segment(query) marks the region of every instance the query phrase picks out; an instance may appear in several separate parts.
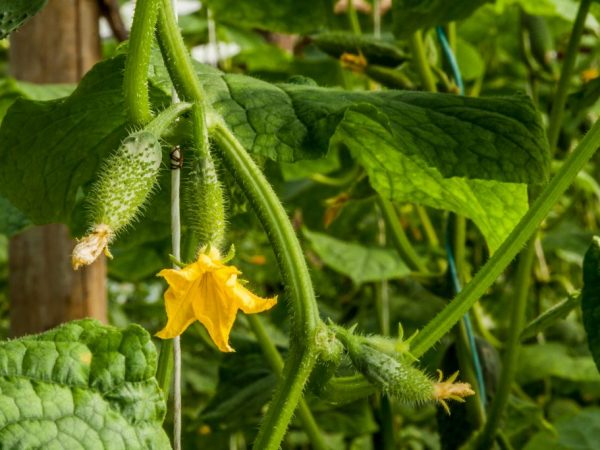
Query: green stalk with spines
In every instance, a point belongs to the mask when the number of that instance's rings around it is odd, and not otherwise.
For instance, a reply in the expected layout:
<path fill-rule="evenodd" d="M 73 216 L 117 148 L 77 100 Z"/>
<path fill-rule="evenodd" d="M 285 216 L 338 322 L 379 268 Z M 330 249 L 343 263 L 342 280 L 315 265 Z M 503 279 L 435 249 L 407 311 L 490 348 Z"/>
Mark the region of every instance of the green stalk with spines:
<path fill-rule="evenodd" d="M 218 176 L 214 161 L 210 152 L 208 140 L 205 132 L 206 127 L 201 107 L 196 102 L 192 109 L 192 125 L 194 137 L 194 150 L 192 154 L 192 169 L 187 183 L 185 192 L 191 231 L 200 244 L 200 248 L 211 247 L 221 251 L 224 243 L 225 233 L 225 208 L 223 191 Z"/>
<path fill-rule="evenodd" d="M 152 44 L 158 13 L 158 0 L 137 0 L 134 17 L 130 33 L 127 56 L 125 65 L 124 84 L 124 97 L 130 122 L 136 125 L 144 125 L 152 119 L 152 112 L 149 98 L 148 81 L 148 66 L 150 61 Z"/>
<path fill-rule="evenodd" d="M 321 324 L 311 282 L 299 243 L 287 216 L 271 187 L 246 151 L 223 123 L 213 120 L 213 137 L 221 149 L 224 161 L 238 182 L 243 186 L 250 201 L 268 233 L 277 256 L 279 264 L 293 306 L 292 336 L 290 350 L 281 381 L 262 424 L 254 447 L 267 450 L 278 448 L 302 394 L 303 387 L 317 359 L 318 349 L 315 337 Z M 161 0 L 161 9 L 159 20 L 159 42 L 168 70 L 181 98 L 200 104 L 206 117 L 203 92 L 169 6 L 167 0 Z"/>

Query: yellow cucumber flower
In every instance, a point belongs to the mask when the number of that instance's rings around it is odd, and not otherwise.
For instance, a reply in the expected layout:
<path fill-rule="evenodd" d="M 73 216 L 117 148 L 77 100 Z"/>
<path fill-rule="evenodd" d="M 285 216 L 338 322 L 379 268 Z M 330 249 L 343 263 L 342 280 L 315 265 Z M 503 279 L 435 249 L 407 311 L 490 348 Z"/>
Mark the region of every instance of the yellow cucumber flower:
<path fill-rule="evenodd" d="M 277 298 L 262 298 L 249 291 L 237 279 L 241 273 L 235 266 L 227 266 L 217 251 L 211 250 L 207 253 L 200 253 L 196 261 L 180 269 L 165 269 L 158 273 L 158 276 L 164 277 L 169 285 L 164 297 L 168 320 L 166 326 L 156 335 L 163 339 L 169 339 L 181 335 L 194 320 L 201 322 L 206 328 L 211 338 L 220 350 L 224 352 L 235 351 L 229 344 L 229 335 L 239 309 L 248 314 L 261 312 L 269 309 L 276 304 Z"/>

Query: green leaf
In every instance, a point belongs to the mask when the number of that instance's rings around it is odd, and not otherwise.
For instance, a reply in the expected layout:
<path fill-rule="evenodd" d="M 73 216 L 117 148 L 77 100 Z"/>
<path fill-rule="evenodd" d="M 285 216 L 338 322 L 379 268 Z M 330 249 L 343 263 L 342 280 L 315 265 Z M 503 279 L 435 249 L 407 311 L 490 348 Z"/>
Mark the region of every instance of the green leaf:
<path fill-rule="evenodd" d="M 197 65 L 208 99 L 244 145 L 253 153 L 284 162 L 322 158 L 334 147 L 349 147 L 368 172 L 372 184 L 382 195 L 395 200 L 416 202 L 463 213 L 475 221 L 485 236 L 491 249 L 495 249 L 527 208 L 525 184 L 539 184 L 547 179 L 549 158 L 545 137 L 537 114 L 529 99 L 524 96 L 501 97 L 490 99 L 401 91 L 353 92 L 294 84 L 274 85 L 242 75 L 227 75 L 207 66 Z M 17 101 L 11 108 L 0 130 L 0 193 L 36 223 L 69 222 L 80 188 L 91 180 L 102 158 L 117 146 L 125 131 L 125 117 L 121 91 L 123 55 L 97 65 L 84 79 L 76 91 L 68 99 L 45 102 Z M 151 69 L 152 85 L 161 87 L 159 96 L 155 96 L 155 108 L 166 100 L 164 72 L 155 62 Z"/>
<path fill-rule="evenodd" d="M 83 79 L 76 90 L 68 98 L 48 101 L 16 100 L 7 113 L 0 129 L 0 193 L 35 223 L 69 222 L 82 185 L 91 181 L 102 160 L 117 147 L 126 133 L 126 116 L 122 93 L 123 66 L 125 57 L 122 55 L 96 65 Z"/>
<path fill-rule="evenodd" d="M 345 53 L 363 54 L 369 64 L 374 64 L 395 67 L 406 61 L 407 57 L 393 42 L 386 41 L 369 36 L 360 35 L 350 32 L 335 31 L 337 32 L 327 32 L 318 34 L 311 37 L 313 43 L 321 50 L 333 57 L 338 58 Z"/>
<path fill-rule="evenodd" d="M 148 333 L 139 326 L 133 325 L 122 331 L 102 325 L 93 319 L 72 322 L 39 335 L 29 336 L 0 344 L 0 440 L 3 448 L 57 448 L 147 449 L 170 449 L 169 441 L 161 425 L 165 412 L 165 403 L 154 376 L 157 358 L 156 351 Z"/>
<path fill-rule="evenodd" d="M 112 149 L 116 149 L 125 132 L 125 110 L 122 99 L 122 71 L 115 70 L 114 64 L 99 64 L 84 78 L 74 93 L 66 99 L 41 102 L 19 99 L 11 106 L 0 129 L 0 193 L 36 223 L 67 222 L 75 203 L 77 191 L 83 183 L 90 181 L 102 158 Z"/>
<path fill-rule="evenodd" d="M 441 0 L 394 0 L 393 4 L 394 24 L 394 34 L 398 37 L 406 37 L 419 29 L 428 28 L 454 21 L 463 19 L 467 17 L 484 4 L 492 0 L 457 0 L 453 1 Z"/>
<path fill-rule="evenodd" d="M 549 377 L 553 377 L 578 382 L 600 382 L 600 377 L 590 356 L 570 356 L 567 346 L 557 343 L 548 343 L 539 345 L 526 345 L 522 347 L 519 362 L 517 377 L 520 383 L 527 383 Z"/>
<path fill-rule="evenodd" d="M 594 408 L 588 408 L 573 416 L 561 418 L 555 424 L 556 434 L 546 430 L 538 433 L 525 445 L 524 450 L 536 450 L 540 449 L 549 450 L 596 450 L 598 447 L 598 436 L 600 436 L 600 409 Z"/>
<path fill-rule="evenodd" d="M 0 0 L 0 39 L 4 39 L 11 33 L 21 26 L 43 8 L 46 4 L 48 0 L 29 0 L 25 1 L 5 0 Z"/>
<path fill-rule="evenodd" d="M 373 281 L 404 277 L 410 274 L 410 270 L 398 256 L 395 250 L 342 241 L 324 234 L 310 231 L 304 228 L 303 233 L 310 243 L 312 248 L 326 265 L 338 272 L 351 278 L 355 284 L 359 284 Z"/>
<path fill-rule="evenodd" d="M 318 30 L 328 24 L 330 19 L 333 15 L 333 2 L 329 0 L 300 1 L 292 0 L 248 0 L 241 2 L 237 0 L 206 0 L 213 13 L 216 21 L 249 28 L 256 28 L 285 33 L 308 33 Z"/>
<path fill-rule="evenodd" d="M 600 237 L 594 237 L 590 246 L 584 257 L 583 270 L 583 279 L 582 298 L 581 303 L 584 327 L 586 331 L 588 339 L 588 344 L 598 370 L 600 371 Z"/>

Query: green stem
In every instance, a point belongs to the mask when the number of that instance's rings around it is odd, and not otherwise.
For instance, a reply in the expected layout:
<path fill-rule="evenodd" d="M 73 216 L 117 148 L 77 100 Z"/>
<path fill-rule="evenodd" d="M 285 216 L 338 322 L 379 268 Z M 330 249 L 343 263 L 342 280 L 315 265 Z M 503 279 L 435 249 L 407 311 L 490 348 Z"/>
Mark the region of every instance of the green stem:
<path fill-rule="evenodd" d="M 158 4 L 156 0 L 137 0 L 134 17 L 129 39 L 127 57 L 125 65 L 124 82 L 124 97 L 129 119 L 133 124 L 142 125 L 150 121 L 152 117 L 151 108 L 148 91 L 148 72 L 153 38 L 158 12 Z"/>
<path fill-rule="evenodd" d="M 312 284 L 300 245 L 285 211 L 264 175 L 240 143 L 221 121 L 215 121 L 213 132 L 226 164 L 238 183 L 242 186 L 252 206 L 267 232 L 278 259 L 279 267 L 291 301 L 293 312 L 291 344 L 288 358 L 284 368 L 283 376 L 267 411 L 253 448 L 264 450 L 274 450 L 278 449 L 293 414 L 302 396 L 303 389 L 316 361 L 319 352 L 315 338 L 321 322 Z M 184 44 L 168 0 L 162 0 L 159 21 L 159 42 L 168 71 L 181 98 L 203 106 L 204 99 L 202 87 L 194 71 L 189 54 Z"/>
<path fill-rule="evenodd" d="M 544 312 L 527 324 L 521 333 L 520 340 L 524 341 L 533 337 L 555 323 L 558 320 L 564 318 L 574 309 L 579 306 L 581 299 L 581 294 L 579 290 L 570 295 L 564 300 L 555 305 Z"/>
<path fill-rule="evenodd" d="M 282 357 L 265 329 L 260 316 L 256 315 L 247 315 L 247 319 L 255 335 L 267 362 L 275 374 L 281 379 L 284 365 Z M 313 415 L 304 399 L 300 399 L 297 413 L 310 440 L 315 450 L 326 450 L 329 448 L 326 443 Z"/>
<path fill-rule="evenodd" d="M 600 121 L 597 121 L 563 165 L 500 247 L 471 281 L 452 302 L 441 311 L 415 338 L 412 343 L 411 352 L 415 357 L 420 357 L 451 329 L 454 324 L 463 316 L 494 282 L 533 234 L 541 222 L 575 179 L 577 174 L 594 154 L 600 143 Z"/>
<path fill-rule="evenodd" d="M 469 383 L 475 392 L 475 395 L 465 399 L 466 404 L 467 414 L 471 422 L 478 428 L 482 426 L 485 421 L 485 411 L 481 399 L 482 394 L 474 368 L 472 352 L 478 351 L 471 348 L 464 319 L 458 322 L 455 333 L 456 339 L 456 343 L 457 357 L 460 370 L 460 379 Z"/>
<path fill-rule="evenodd" d="M 191 109 L 192 105 L 184 102 L 179 102 L 171 105 L 161 112 L 144 127 L 145 130 L 159 137 L 183 114 Z"/>
<path fill-rule="evenodd" d="M 347 13 L 350 25 L 352 30 L 354 34 L 359 35 L 363 34 L 361 28 L 356 9 L 354 6 L 354 0 L 348 0 Z"/>
<path fill-rule="evenodd" d="M 170 390 L 172 382 L 173 368 L 173 345 L 171 340 L 161 340 L 160 352 L 157 367 L 156 377 L 158 384 L 162 391 L 165 399 L 169 399 Z"/>
<path fill-rule="evenodd" d="M 389 200 L 377 195 L 377 202 L 383 216 L 393 244 L 397 252 L 411 270 L 423 273 L 428 273 L 427 268 L 414 249 L 399 222 L 398 217 L 393 204 Z"/>
<path fill-rule="evenodd" d="M 516 297 L 511 303 L 511 312 L 509 332 L 503 359 L 503 366 L 498 388 L 492 404 L 488 418 L 481 435 L 477 442 L 477 448 L 484 450 L 491 448 L 496 436 L 501 419 L 509 398 L 516 371 L 520 348 L 520 335 L 525 323 L 527 304 L 529 293 L 532 269 L 535 253 L 535 235 L 529 241 L 520 256 L 517 271 L 517 288 Z"/>
<path fill-rule="evenodd" d="M 412 56 L 424 88 L 428 91 L 432 92 L 436 92 L 437 90 L 434 77 L 428 62 L 422 35 L 422 31 L 418 30 L 410 36 L 409 41 Z"/>
<path fill-rule="evenodd" d="M 160 5 L 160 13 L 158 19 L 158 40 L 169 75 L 181 99 L 193 103 L 198 102 L 203 105 L 205 96 L 199 80 L 194 70 L 191 58 L 183 40 L 176 21 L 175 15 L 171 7 L 170 0 L 157 0 Z"/>
<path fill-rule="evenodd" d="M 264 450 L 277 450 L 293 414 L 302 395 L 302 391 L 316 361 L 318 352 L 315 337 L 320 321 L 312 284 L 300 245 L 286 213 L 273 190 L 261 171 L 240 143 L 224 124 L 216 123 L 211 135 L 219 145 L 226 165 L 244 191 L 267 232 L 278 259 L 280 269 L 293 307 L 292 333 L 289 355 L 279 387 L 276 391 L 258 434 L 253 448 Z"/>
<path fill-rule="evenodd" d="M 276 254 L 285 284 L 289 291 L 294 313 L 293 324 L 293 337 L 303 345 L 314 346 L 312 341 L 320 321 L 312 283 L 301 247 L 287 215 L 275 193 L 259 168 L 237 139 L 225 125 L 218 122 L 212 130 L 212 136 L 219 144 L 226 164 L 242 187 L 268 234 Z"/>
<path fill-rule="evenodd" d="M 351 375 L 353 376 L 339 377 L 334 377 L 328 382 L 326 388 L 323 390 L 321 398 L 326 401 L 333 404 L 340 405 L 347 404 L 366 397 L 377 392 L 377 387 L 376 387 L 361 375 Z"/>
<path fill-rule="evenodd" d="M 431 247 L 436 248 L 440 247 L 439 239 L 427 211 L 424 206 L 420 205 L 414 205 L 418 216 L 425 231 L 425 235 Z"/>
<path fill-rule="evenodd" d="M 563 113 L 567 98 L 568 90 L 571 76 L 574 69 L 580 42 L 584 29 L 585 21 L 591 5 L 592 0 L 581 0 L 575 22 L 572 29 L 565 56 L 557 88 L 554 97 L 551 110 L 548 129 L 548 139 L 551 152 L 555 152 L 561 127 Z"/>
<path fill-rule="evenodd" d="M 457 214 L 458 215 L 453 215 L 454 221 L 453 249 L 456 272 L 459 281 L 462 285 L 465 279 L 466 243 L 466 234 L 467 222 L 465 217 Z"/>

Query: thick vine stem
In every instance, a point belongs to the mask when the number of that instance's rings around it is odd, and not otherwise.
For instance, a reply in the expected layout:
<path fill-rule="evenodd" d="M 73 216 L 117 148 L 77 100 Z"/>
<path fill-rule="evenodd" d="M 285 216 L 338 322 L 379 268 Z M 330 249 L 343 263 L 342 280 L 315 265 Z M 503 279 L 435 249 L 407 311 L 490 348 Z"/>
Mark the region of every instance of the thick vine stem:
<path fill-rule="evenodd" d="M 151 120 L 152 114 L 148 92 L 148 69 L 151 53 L 152 43 L 158 12 L 158 0 L 137 0 L 135 12 L 129 40 L 127 57 L 125 65 L 124 84 L 124 96 L 128 111 L 129 120 L 137 125 L 143 125 Z"/>
<path fill-rule="evenodd" d="M 211 131 L 212 138 L 219 144 L 225 164 L 243 188 L 247 196 L 268 234 L 276 255 L 293 308 L 292 332 L 289 356 L 284 368 L 283 376 L 259 431 L 254 448 L 262 450 L 277 450 L 302 394 L 302 391 L 316 361 L 318 354 L 316 335 L 322 323 L 319 318 L 313 287 L 300 245 L 287 215 L 272 188 L 260 170 L 237 139 L 222 122 L 217 121 Z"/>
<path fill-rule="evenodd" d="M 158 22 L 158 40 L 169 75 L 176 89 L 179 96 L 182 100 L 197 103 L 203 106 L 205 101 L 202 87 L 194 70 L 191 58 L 183 40 L 176 21 L 175 14 L 171 7 L 170 0 L 156 0 L 160 4 Z"/>
<path fill-rule="evenodd" d="M 254 333 L 266 359 L 272 370 L 276 373 L 278 377 L 282 376 L 284 365 L 282 357 L 265 329 L 260 316 L 251 314 L 246 317 Z M 309 407 L 304 399 L 300 399 L 297 412 L 299 418 L 315 450 L 326 450 L 330 447 L 328 447 Z"/>
<path fill-rule="evenodd" d="M 450 329 L 473 305 L 495 281 L 513 259 L 536 230 L 539 225 L 571 184 L 579 172 L 593 155 L 600 144 L 600 121 L 597 121 L 577 147 L 571 154 L 560 169 L 544 189 L 530 208 L 493 256 L 487 262 L 472 280 L 451 303 L 447 306 L 431 321 L 421 331 L 412 342 L 411 353 L 417 358 L 421 356 L 446 334 Z"/>
<path fill-rule="evenodd" d="M 252 205 L 268 233 L 278 258 L 279 265 L 291 299 L 294 315 L 292 325 L 292 334 L 289 356 L 285 366 L 282 380 L 275 394 L 258 435 L 255 447 L 262 450 L 275 450 L 279 447 L 291 418 L 302 395 L 303 388 L 317 358 L 318 350 L 315 339 L 320 322 L 312 284 L 299 242 L 280 202 L 262 173 L 234 136 L 220 120 L 213 124 L 213 136 L 220 146 L 226 164 L 244 189 Z M 159 23 L 159 43 L 168 69 L 175 86 L 182 99 L 204 106 L 204 98 L 202 88 L 194 70 L 167 0 L 161 0 Z"/>

